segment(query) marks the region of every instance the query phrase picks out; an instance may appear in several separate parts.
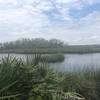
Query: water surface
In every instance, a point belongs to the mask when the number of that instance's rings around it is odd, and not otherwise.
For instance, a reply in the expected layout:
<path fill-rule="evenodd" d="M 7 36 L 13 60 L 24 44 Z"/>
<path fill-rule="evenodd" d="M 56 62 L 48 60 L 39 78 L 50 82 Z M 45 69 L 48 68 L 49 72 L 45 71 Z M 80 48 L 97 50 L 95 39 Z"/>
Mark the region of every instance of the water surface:
<path fill-rule="evenodd" d="M 100 68 L 100 53 L 94 53 L 92 54 L 65 54 L 65 60 L 62 62 L 55 63 L 51 63 L 49 64 L 50 66 L 51 67 L 56 70 L 59 71 L 63 71 L 61 72 L 66 71 L 75 70 L 79 69 L 83 69 L 84 67 L 93 68 L 91 67 L 96 68 Z M 28 54 L 10 54 L 10 56 L 16 56 L 18 58 L 22 58 L 25 59 L 28 55 L 30 57 L 34 55 Z M 8 54 L 0 54 L 0 59 L 3 57 L 8 56 Z"/>

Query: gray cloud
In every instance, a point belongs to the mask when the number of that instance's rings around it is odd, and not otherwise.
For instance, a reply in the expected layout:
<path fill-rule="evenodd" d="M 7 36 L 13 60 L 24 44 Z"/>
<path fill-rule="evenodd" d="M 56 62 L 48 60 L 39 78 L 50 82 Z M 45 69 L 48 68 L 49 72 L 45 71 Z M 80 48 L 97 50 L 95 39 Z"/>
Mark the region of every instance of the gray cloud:
<path fill-rule="evenodd" d="M 5 0 L 0 0 L 0 41 L 14 40 L 16 39 L 25 37 L 26 38 L 35 38 L 39 37 L 48 38 L 46 39 L 54 38 L 61 39 L 71 44 L 83 44 L 100 43 L 100 38 L 99 40 L 100 34 L 100 12 L 94 12 L 77 21 L 71 17 L 69 13 L 69 9 L 73 6 L 73 7 L 77 7 L 77 9 L 80 9 L 85 6 L 85 4 L 86 0 L 81 0 L 81 2 L 78 0 L 55 0 L 55 2 L 52 0 L 42 0 L 44 1 L 38 0 L 9 0 L 3 1 Z M 52 16 L 49 15 L 55 11 L 53 10 L 57 10 L 59 12 L 58 16 L 56 13 L 55 16 L 55 20 L 53 20 Z M 88 0 L 87 4 L 90 5 L 99 1 L 97 0 Z M 48 14 L 48 15 L 45 13 L 43 12 L 47 11 L 45 12 L 53 11 Z"/>

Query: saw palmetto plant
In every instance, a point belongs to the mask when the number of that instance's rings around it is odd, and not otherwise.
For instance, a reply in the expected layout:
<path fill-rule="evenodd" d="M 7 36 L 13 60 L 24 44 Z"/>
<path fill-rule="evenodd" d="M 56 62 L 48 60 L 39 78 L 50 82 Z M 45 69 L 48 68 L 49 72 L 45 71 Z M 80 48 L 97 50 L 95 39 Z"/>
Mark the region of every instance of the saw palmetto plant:
<path fill-rule="evenodd" d="M 1 62 L 0 60 L 0 100 L 85 100 L 99 100 L 100 96 L 100 84 L 99 86 L 100 80 L 100 70 L 92 71 L 93 72 L 86 70 L 87 71 L 83 70 L 82 72 L 68 73 L 64 74 L 62 73 L 58 73 L 53 70 L 49 68 L 48 64 L 46 63 L 44 59 L 43 59 L 41 63 L 41 55 L 37 54 L 32 58 L 30 60 L 27 56 L 26 60 L 19 59 L 15 57 L 13 57 L 13 58 L 9 56 L 5 58 L 2 58 Z"/>

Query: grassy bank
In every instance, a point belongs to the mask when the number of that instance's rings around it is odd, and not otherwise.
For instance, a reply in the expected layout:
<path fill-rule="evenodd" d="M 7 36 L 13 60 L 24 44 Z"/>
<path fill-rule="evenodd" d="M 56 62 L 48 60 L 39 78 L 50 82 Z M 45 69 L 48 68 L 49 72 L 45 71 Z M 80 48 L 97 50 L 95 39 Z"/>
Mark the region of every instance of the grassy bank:
<path fill-rule="evenodd" d="M 65 58 L 64 54 L 60 53 L 55 53 L 57 54 L 39 54 L 37 55 L 41 58 L 40 61 L 41 62 L 51 63 L 62 62 L 66 59 Z M 32 56 L 31 57 L 27 55 L 27 58 L 30 59 L 35 59 L 35 55 L 37 54 L 32 54 Z"/>
<path fill-rule="evenodd" d="M 65 60 L 64 54 L 59 53 L 57 54 L 49 54 L 41 56 L 43 60 L 49 63 L 52 63 L 61 62 Z"/>
<path fill-rule="evenodd" d="M 3 58 L 0 62 L 0 99 L 3 100 L 44 100 L 59 100 L 65 96 L 69 98 L 71 98 L 71 100 L 78 100 L 78 98 L 84 98 L 87 100 L 99 100 L 100 98 L 100 68 L 98 69 L 85 69 L 81 71 L 71 73 L 65 72 L 67 73 L 58 73 L 49 68 L 47 63 L 41 61 L 42 58 L 38 55 L 37 56 L 36 54 L 35 59 L 27 59 L 26 61 L 21 59 L 13 58 L 9 57 Z M 66 100 L 68 100 L 67 98 Z"/>
<path fill-rule="evenodd" d="M 22 53 L 26 54 L 24 53 L 28 54 L 37 53 L 42 53 L 46 54 L 46 53 L 50 54 L 55 53 L 91 53 L 100 52 L 100 45 L 95 45 L 97 44 L 93 45 L 68 45 L 62 41 L 56 39 L 46 40 L 42 38 L 43 39 L 39 38 L 35 38 L 37 39 L 21 39 L 14 41 L 6 42 L 4 43 L 0 43 L 0 53 Z"/>
<path fill-rule="evenodd" d="M 63 53 L 57 53 L 53 54 L 38 54 L 38 55 L 41 59 L 40 58 L 41 62 L 45 62 L 44 61 L 47 63 L 51 63 L 62 62 L 65 60 L 65 57 Z M 20 54 L 17 55 L 18 54 L 8 53 L 7 55 L 7 52 L 5 56 L 15 57 L 18 58 L 22 58 L 24 60 L 31 59 L 29 60 L 34 59 L 35 59 L 35 55 L 37 54 L 31 54 L 27 55 L 29 54 L 23 54 L 25 55 L 21 54 L 19 55 L 21 56 L 17 56 Z"/>
<path fill-rule="evenodd" d="M 81 46 L 83 45 L 78 46 L 76 45 L 77 46 L 72 46 L 60 47 L 46 48 L 33 48 L 35 47 L 31 48 L 23 48 L 25 49 L 17 48 L 8 49 L 10 48 L 5 49 L 3 48 L 0 49 L 0 53 L 11 53 L 26 54 L 33 54 L 37 53 L 44 54 L 48 54 L 63 53 L 79 53 L 77 54 L 81 53 L 79 54 L 88 53 L 100 53 L 100 46 L 98 45 L 91 45 L 83 46 L 85 45 Z"/>
<path fill-rule="evenodd" d="M 95 66 L 93 66 L 94 68 L 88 69 L 89 68 L 84 68 L 84 69 L 79 71 L 79 70 L 76 72 L 73 71 L 73 73 L 67 73 L 66 76 L 64 83 L 62 85 L 63 88 L 68 91 L 75 91 L 79 93 L 84 96 L 86 100 L 99 100 L 100 98 L 100 68 L 96 69 L 95 69 Z"/>

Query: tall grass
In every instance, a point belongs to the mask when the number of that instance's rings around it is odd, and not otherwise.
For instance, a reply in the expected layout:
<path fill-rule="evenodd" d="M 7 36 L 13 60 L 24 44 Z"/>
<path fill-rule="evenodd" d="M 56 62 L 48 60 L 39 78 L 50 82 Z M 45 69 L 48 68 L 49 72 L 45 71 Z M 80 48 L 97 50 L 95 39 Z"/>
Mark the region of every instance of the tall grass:
<path fill-rule="evenodd" d="M 46 54 L 42 56 L 42 60 L 43 58 L 46 62 L 51 63 L 61 62 L 65 60 L 64 54 L 60 53 L 55 53 L 57 54 L 47 54 L 46 56 Z"/>
<path fill-rule="evenodd" d="M 99 100 L 100 98 L 100 68 L 96 69 L 97 70 L 91 69 L 85 69 L 81 71 L 81 70 L 77 72 L 76 71 L 71 73 L 66 72 L 66 74 L 59 73 L 55 73 L 52 69 L 49 68 L 47 63 L 43 62 L 41 62 L 41 55 L 35 55 L 35 57 L 36 58 L 32 59 L 27 58 L 26 61 L 21 59 L 18 59 L 14 57 L 13 58 L 8 56 L 8 57 L 2 59 L 0 63 L 0 100 L 59 100 L 64 97 L 70 97 L 71 99 L 72 100 L 78 100 L 78 99 L 81 95 L 82 99 L 84 96 L 86 99 L 87 100 Z M 66 99 L 61 99 L 64 100 Z M 68 98 L 67 100 L 69 100 Z"/>
<path fill-rule="evenodd" d="M 81 70 L 74 71 L 67 73 L 66 72 L 65 79 L 62 84 L 61 84 L 64 90 L 67 91 L 76 92 L 82 95 L 87 99 L 85 100 L 100 100 L 100 68 L 95 68 L 91 67 L 92 68 L 86 68 L 86 67 Z M 89 67 L 91 66 L 87 66 Z"/>
<path fill-rule="evenodd" d="M 62 80 L 59 76 L 58 78 L 58 74 L 54 73 L 53 70 L 49 69 L 46 63 L 42 61 L 41 63 L 41 59 L 40 55 L 35 55 L 35 58 L 31 59 L 29 59 L 27 58 L 26 60 L 18 59 L 14 57 L 13 58 L 9 56 L 2 59 L 0 63 L 0 100 L 19 100 L 40 100 L 40 99 L 37 98 L 41 98 L 41 100 L 45 100 L 49 99 L 52 100 L 56 100 L 54 99 L 53 99 L 55 92 L 57 88 L 57 84 Z"/>

